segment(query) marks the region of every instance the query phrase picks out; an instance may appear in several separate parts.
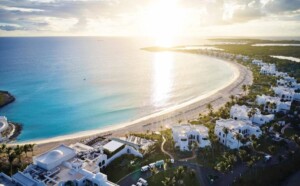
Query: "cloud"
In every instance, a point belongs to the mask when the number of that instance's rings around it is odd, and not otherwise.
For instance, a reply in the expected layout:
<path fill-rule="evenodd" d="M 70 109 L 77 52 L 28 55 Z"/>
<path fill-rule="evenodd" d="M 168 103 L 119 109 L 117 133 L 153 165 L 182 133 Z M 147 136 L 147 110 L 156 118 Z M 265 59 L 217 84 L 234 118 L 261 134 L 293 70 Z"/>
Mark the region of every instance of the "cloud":
<path fill-rule="evenodd" d="M 9 31 L 23 30 L 23 28 L 18 26 L 10 25 L 0 25 L 0 30 Z"/>
<path fill-rule="evenodd" d="M 121 32 L 138 32 L 137 30 L 140 19 L 139 15 L 140 11 L 146 9 L 148 5 L 160 0 L 0 0 L 0 24 L 2 24 L 1 30 L 14 31 L 14 30 L 39 31 L 44 31 L 65 32 L 80 33 L 89 32 L 89 29 L 106 30 L 106 33 L 112 32 L 116 33 Z M 207 0 L 178 0 L 180 7 L 184 8 L 192 19 L 188 20 L 190 28 L 186 28 L 186 30 L 196 30 L 204 26 L 221 25 L 231 25 L 245 23 L 266 18 L 277 20 L 290 21 L 300 21 L 300 0 Z"/>

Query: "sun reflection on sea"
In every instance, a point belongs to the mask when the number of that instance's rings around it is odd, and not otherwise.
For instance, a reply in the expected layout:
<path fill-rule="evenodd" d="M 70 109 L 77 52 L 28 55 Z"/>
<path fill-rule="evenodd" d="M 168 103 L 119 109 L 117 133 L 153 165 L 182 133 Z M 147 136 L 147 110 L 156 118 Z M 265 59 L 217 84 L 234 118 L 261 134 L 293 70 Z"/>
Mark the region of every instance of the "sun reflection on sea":
<path fill-rule="evenodd" d="M 172 74 L 173 64 L 173 54 L 170 52 L 157 52 L 159 53 L 155 53 L 153 64 L 154 65 L 153 80 L 153 86 L 152 101 L 155 106 L 158 107 L 164 106 L 165 104 L 168 100 L 170 96 L 169 95 L 171 91 L 173 82 Z"/>

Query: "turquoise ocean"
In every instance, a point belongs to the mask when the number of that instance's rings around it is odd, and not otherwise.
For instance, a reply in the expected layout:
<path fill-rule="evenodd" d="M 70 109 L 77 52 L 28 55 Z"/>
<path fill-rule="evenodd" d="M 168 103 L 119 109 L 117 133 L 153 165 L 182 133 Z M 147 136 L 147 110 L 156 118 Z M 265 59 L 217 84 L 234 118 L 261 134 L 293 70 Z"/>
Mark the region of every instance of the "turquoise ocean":
<path fill-rule="evenodd" d="M 153 45 L 152 41 L 139 38 L 80 37 L 38 37 L 34 38 L 26 37 L 17 37 L 15 38 L 0 38 L 0 90 L 6 90 L 10 92 L 16 97 L 16 101 L 0 110 L 0 115 L 4 115 L 10 120 L 23 124 L 23 130 L 17 141 L 24 141 L 49 138 L 95 129 L 133 120 L 179 104 L 210 92 L 217 89 L 230 81 L 234 75 L 234 71 L 231 66 L 221 60 L 199 55 L 169 52 L 147 52 L 140 48 Z M 194 44 L 198 43 L 193 39 Z"/>

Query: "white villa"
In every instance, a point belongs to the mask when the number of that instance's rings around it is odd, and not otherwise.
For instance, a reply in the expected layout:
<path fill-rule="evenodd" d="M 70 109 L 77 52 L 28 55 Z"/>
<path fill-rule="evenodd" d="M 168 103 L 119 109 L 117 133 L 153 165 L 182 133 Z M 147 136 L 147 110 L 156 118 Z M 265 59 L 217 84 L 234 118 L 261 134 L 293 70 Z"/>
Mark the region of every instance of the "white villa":
<path fill-rule="evenodd" d="M 199 147 L 204 148 L 202 147 L 210 146 L 211 144 L 208 138 L 208 131 L 209 131 L 207 127 L 200 125 L 180 124 L 182 125 L 177 125 L 172 127 L 172 130 L 173 138 L 175 142 L 175 146 L 179 147 L 181 151 L 191 150 L 189 149 L 189 145 L 191 142 L 195 142 L 197 143 Z"/>
<path fill-rule="evenodd" d="M 275 64 L 264 64 L 261 68 L 260 72 L 261 74 L 270 75 L 276 75 L 276 68 Z"/>
<path fill-rule="evenodd" d="M 276 95 L 277 96 L 283 101 L 295 101 L 293 100 L 299 101 L 300 99 L 300 93 L 297 92 L 296 93 L 294 88 L 285 87 L 281 86 L 276 86 L 278 87 L 272 87 L 272 88 Z"/>
<path fill-rule="evenodd" d="M 236 138 L 237 134 L 241 134 L 242 137 L 247 137 L 251 135 L 255 135 L 257 137 L 261 136 L 262 132 L 259 127 L 252 124 L 251 121 L 247 120 L 248 121 L 229 119 L 221 119 L 216 121 L 215 129 L 214 133 L 218 138 L 220 140 L 218 141 L 231 149 L 235 149 L 241 147 L 243 144 L 239 141 Z M 223 130 L 225 128 L 229 129 L 228 130 L 228 134 L 226 135 Z M 244 145 L 247 145 L 251 142 L 248 142 L 248 143 Z"/>
<path fill-rule="evenodd" d="M 266 62 L 265 64 L 262 60 L 254 59 L 252 60 L 252 64 L 254 64 L 258 66 L 262 66 L 266 64 Z"/>
<path fill-rule="evenodd" d="M 230 110 L 230 116 L 232 119 L 239 120 L 249 120 L 249 118 L 248 114 L 251 110 L 251 108 L 246 107 L 248 106 L 243 105 L 241 106 L 236 104 L 232 106 Z"/>
<path fill-rule="evenodd" d="M 0 141 L 4 140 L 3 139 L 2 134 L 8 127 L 8 125 L 7 118 L 5 116 L 0 116 Z"/>
<path fill-rule="evenodd" d="M 118 185 L 109 181 L 108 180 L 106 175 L 100 172 L 104 168 L 114 159 L 124 154 L 132 154 L 141 157 L 143 156 L 133 147 L 117 141 L 111 140 L 103 146 L 92 147 L 81 143 L 73 144 L 69 146 L 64 145 L 60 145 L 40 155 L 33 157 L 33 164 L 29 165 L 23 172 L 19 172 L 10 177 L 1 172 L 0 175 L 1 178 L 11 185 L 34 186 L 63 186 L 68 182 L 73 182 L 74 185 L 79 186 L 91 185 L 96 186 L 113 186 Z"/>
<path fill-rule="evenodd" d="M 277 71 L 275 75 L 277 77 L 281 77 L 281 78 L 289 76 L 288 75 L 288 73 L 284 72 Z"/>
<path fill-rule="evenodd" d="M 278 112 L 287 112 L 289 111 L 291 107 L 291 103 L 290 101 L 284 102 L 280 101 L 280 99 L 279 97 L 275 97 L 263 95 L 259 96 L 257 96 L 256 101 L 258 105 L 264 105 L 264 110 L 265 110 L 271 113 Z"/>
<path fill-rule="evenodd" d="M 251 108 L 246 107 L 248 106 L 242 105 L 242 106 L 235 104 L 235 105 L 231 107 L 230 113 L 230 117 L 233 119 L 238 120 L 250 120 L 255 124 L 259 125 L 260 126 L 267 123 L 272 121 L 273 119 L 274 121 L 274 114 L 265 115 L 261 114 L 260 110 L 257 108 L 255 108 L 255 112 L 250 119 L 248 113 L 251 112 Z"/>

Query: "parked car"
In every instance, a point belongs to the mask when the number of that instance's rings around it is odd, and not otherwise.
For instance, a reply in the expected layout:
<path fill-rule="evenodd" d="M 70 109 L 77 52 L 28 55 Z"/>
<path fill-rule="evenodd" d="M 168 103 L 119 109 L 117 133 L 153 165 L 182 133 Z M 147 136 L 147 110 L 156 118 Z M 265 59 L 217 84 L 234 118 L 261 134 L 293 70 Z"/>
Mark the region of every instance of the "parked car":
<path fill-rule="evenodd" d="M 150 163 L 149 166 L 150 168 L 154 168 L 155 167 L 155 163 Z"/>
<path fill-rule="evenodd" d="M 139 178 L 138 183 L 142 183 L 143 186 L 147 186 L 148 184 L 146 180 L 142 178 Z"/>
<path fill-rule="evenodd" d="M 158 160 L 160 161 L 156 161 L 155 164 L 156 167 L 160 167 L 164 165 L 164 160 Z"/>
<path fill-rule="evenodd" d="M 144 165 L 141 169 L 141 172 L 145 172 L 149 170 L 149 166 L 147 164 L 145 167 Z"/>

